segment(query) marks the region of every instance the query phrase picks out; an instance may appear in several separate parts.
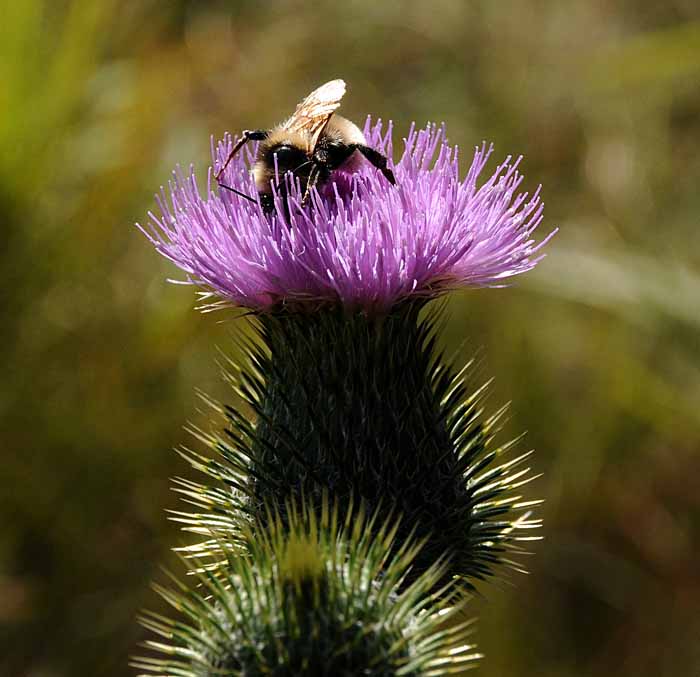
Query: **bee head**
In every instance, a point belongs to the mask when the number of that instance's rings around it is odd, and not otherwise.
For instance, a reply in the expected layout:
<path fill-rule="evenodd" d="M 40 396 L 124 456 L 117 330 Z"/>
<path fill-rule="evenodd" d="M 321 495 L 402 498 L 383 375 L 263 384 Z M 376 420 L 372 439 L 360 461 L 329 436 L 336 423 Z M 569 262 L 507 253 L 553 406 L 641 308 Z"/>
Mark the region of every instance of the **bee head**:
<path fill-rule="evenodd" d="M 280 176 L 288 172 L 292 172 L 301 177 L 307 176 L 310 169 L 309 157 L 303 149 L 291 144 L 281 143 L 269 147 L 266 151 L 265 156 L 265 163 L 274 174 L 275 168 L 275 163 Z"/>

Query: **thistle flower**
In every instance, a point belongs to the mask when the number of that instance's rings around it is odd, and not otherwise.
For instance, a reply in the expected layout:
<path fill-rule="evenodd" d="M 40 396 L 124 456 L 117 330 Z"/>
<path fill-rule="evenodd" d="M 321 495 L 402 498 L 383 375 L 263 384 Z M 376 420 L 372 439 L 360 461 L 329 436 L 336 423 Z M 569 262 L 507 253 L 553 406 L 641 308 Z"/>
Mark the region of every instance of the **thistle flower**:
<path fill-rule="evenodd" d="M 192 169 L 187 177 L 180 171 L 157 199 L 161 211 L 142 230 L 161 253 L 187 273 L 186 283 L 201 286 L 208 310 L 228 304 L 254 310 L 259 340 L 243 344 L 247 362 L 235 368 L 230 382 L 255 416 L 252 421 L 233 407 L 215 405 L 225 417 L 224 433 L 194 432 L 217 452 L 213 458 L 183 449 L 190 463 L 209 477 L 206 485 L 179 479 L 179 490 L 198 512 L 176 514 L 176 519 L 205 539 L 184 549 L 200 580 L 199 591 L 159 589 L 164 598 L 187 617 L 187 622 L 150 615 L 144 623 L 168 641 L 149 643 L 168 657 L 139 659 L 137 665 L 157 674 L 190 677 L 255 674 L 452 675 L 475 660 L 464 639 L 465 626 L 445 627 L 443 621 L 461 610 L 458 592 L 504 567 L 519 568 L 510 556 L 540 523 L 529 514 L 538 501 L 522 500 L 518 489 L 529 480 L 528 454 L 502 459 L 516 442 L 493 445 L 504 408 L 489 417 L 482 413 L 483 388 L 470 389 L 463 374 L 444 364 L 436 348 L 435 328 L 441 312 L 423 313 L 428 300 L 456 287 L 496 286 L 536 265 L 551 234 L 536 243 L 533 233 L 543 218 L 539 189 L 531 196 L 520 192 L 519 160 L 506 159 L 479 187 L 477 183 L 493 148 L 477 147 L 465 178 L 460 180 L 457 148 L 447 145 L 444 128 L 429 125 L 423 130 L 410 129 L 400 160 L 392 166 L 396 187 L 370 166 L 347 175 L 338 171 L 303 204 L 298 181 L 286 174 L 271 213 L 240 195 L 257 195 L 250 169 L 256 149 L 245 148 L 221 176 L 234 191 L 214 190 L 212 176 L 229 155 L 233 141 L 229 135 L 214 147 L 204 198 Z M 367 121 L 364 132 L 369 144 L 391 159 L 391 128 Z M 353 509 L 354 500 L 367 507 L 371 520 Z M 328 496 L 340 507 L 329 515 Z"/>
<path fill-rule="evenodd" d="M 479 657 L 466 641 L 471 622 L 460 621 L 466 599 L 451 585 L 438 597 L 430 593 L 441 573 L 439 561 L 408 587 L 399 588 L 420 547 L 415 542 L 395 543 L 396 526 L 377 525 L 377 515 L 367 519 L 362 511 L 348 511 L 346 520 L 339 520 L 337 510 L 329 511 L 326 500 L 320 513 L 306 506 L 300 511 L 291 505 L 289 524 L 283 527 L 278 516 L 269 515 L 269 529 L 244 532 L 245 556 L 233 555 L 224 538 L 221 542 L 229 557 L 224 568 L 199 567 L 200 591 L 194 592 L 179 583 L 177 590 L 158 588 L 161 595 L 185 617 L 174 619 L 147 613 L 142 622 L 162 638 L 146 645 L 167 657 L 138 658 L 133 665 L 162 676 L 203 677 L 246 675 L 326 675 L 425 676 L 438 677 L 471 667 Z"/>
<path fill-rule="evenodd" d="M 541 257 L 540 251 L 551 235 L 538 243 L 532 237 L 543 216 L 539 189 L 531 196 L 518 192 L 523 179 L 518 170 L 519 161 L 508 157 L 480 187 L 476 185 L 492 152 L 492 146 L 477 147 L 465 178 L 460 180 L 457 148 L 447 145 L 444 128 L 430 125 L 419 131 L 412 125 L 399 160 L 392 168 L 398 185 L 392 186 L 371 165 L 347 176 L 338 171 L 322 191 L 312 191 L 311 204 L 302 208 L 298 188 L 292 180 L 284 198 L 277 196 L 274 214 L 265 216 L 259 203 L 251 203 L 224 188 L 214 193 L 210 169 L 203 198 L 193 170 L 186 177 L 178 168 L 168 190 L 157 197 L 161 215 L 150 213 L 150 223 L 142 229 L 160 253 L 188 273 L 185 282 L 204 288 L 209 308 L 225 303 L 262 311 L 282 304 L 331 302 L 368 311 L 386 311 L 408 296 L 433 296 L 459 286 L 495 286 L 534 267 Z M 240 153 L 225 171 L 222 182 L 250 196 L 256 195 L 254 182 L 249 172 L 254 150 Z M 368 118 L 364 132 L 370 145 L 392 158 L 391 123 L 384 132 L 380 121 L 373 125 Z M 229 134 L 211 150 L 214 169 L 222 166 L 234 142 Z"/>

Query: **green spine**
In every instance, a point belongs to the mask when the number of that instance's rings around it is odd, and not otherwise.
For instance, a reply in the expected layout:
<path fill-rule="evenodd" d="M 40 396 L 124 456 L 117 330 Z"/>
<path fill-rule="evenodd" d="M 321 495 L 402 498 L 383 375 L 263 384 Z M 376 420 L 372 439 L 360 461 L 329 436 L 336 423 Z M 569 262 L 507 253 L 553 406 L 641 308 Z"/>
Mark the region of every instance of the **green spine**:
<path fill-rule="evenodd" d="M 188 677 L 249 677 L 310 675 L 396 677 L 453 674 L 454 670 L 472 667 L 479 656 L 467 642 L 472 623 L 461 618 L 465 599 L 454 585 L 436 595 L 431 593 L 441 575 L 442 563 L 438 562 L 407 586 L 402 583 L 421 545 L 395 541 L 397 521 L 380 524 L 376 514 L 368 520 L 363 510 L 344 510 L 345 518 L 340 522 L 337 509 L 329 510 L 326 500 L 315 506 L 289 504 L 284 524 L 278 514 L 269 513 L 266 530 L 240 529 L 245 552 L 240 554 L 224 536 L 219 542 L 225 556 L 216 567 L 199 566 L 196 570 L 199 585 L 194 589 L 175 581 L 175 588 L 156 587 L 160 594 L 184 619 L 175 621 L 149 612 L 141 621 L 161 639 L 147 642 L 147 647 L 165 656 L 138 658 L 132 665 L 158 675 Z"/>

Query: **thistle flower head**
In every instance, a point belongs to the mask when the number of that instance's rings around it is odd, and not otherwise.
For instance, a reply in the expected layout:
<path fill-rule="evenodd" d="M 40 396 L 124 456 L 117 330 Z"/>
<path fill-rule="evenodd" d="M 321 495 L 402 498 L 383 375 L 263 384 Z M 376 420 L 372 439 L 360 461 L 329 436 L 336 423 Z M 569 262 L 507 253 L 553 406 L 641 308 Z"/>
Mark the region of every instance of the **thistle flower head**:
<path fill-rule="evenodd" d="M 188 175 L 177 169 L 168 190 L 157 196 L 160 214 L 149 213 L 150 223 L 142 229 L 158 251 L 188 274 L 185 282 L 203 287 L 211 308 L 224 303 L 263 311 L 284 304 L 329 302 L 369 311 L 385 311 L 409 296 L 432 296 L 459 286 L 494 286 L 534 267 L 549 236 L 538 243 L 532 237 L 543 216 L 539 189 L 532 195 L 520 192 L 522 177 L 518 171 L 519 159 L 506 158 L 480 186 L 476 185 L 493 150 L 484 144 L 476 149 L 465 178 L 460 178 L 457 148 L 447 144 L 444 128 L 429 124 L 424 130 L 410 129 L 399 161 L 391 165 L 398 185 L 393 186 L 366 161 L 352 175 L 336 171 L 327 185 L 312 190 L 310 203 L 302 208 L 299 188 L 287 175 L 285 196 L 276 195 L 274 212 L 265 215 L 259 202 L 250 202 L 225 189 L 215 190 L 210 169 L 204 195 L 192 168 Z M 239 153 L 222 175 L 222 183 L 250 196 L 257 195 L 250 171 L 255 148 Z M 381 122 L 372 124 L 368 118 L 364 131 L 369 145 L 392 158 L 391 123 L 384 131 Z M 212 148 L 213 170 L 223 166 L 234 141 L 229 135 Z"/>
<path fill-rule="evenodd" d="M 419 548 L 415 543 L 395 543 L 395 527 L 376 525 L 376 517 L 367 519 L 362 511 L 350 511 L 342 522 L 326 502 L 320 516 L 312 508 L 290 509 L 291 523 L 284 527 L 278 518 L 268 519 L 268 528 L 244 531 L 245 555 L 238 554 L 239 543 L 221 548 L 229 554 L 226 564 L 217 568 L 201 567 L 197 572 L 202 584 L 196 593 L 181 585 L 178 590 L 159 588 L 160 594 L 185 617 L 171 620 L 156 614 L 147 614 L 142 622 L 162 639 L 146 643 L 165 658 L 138 658 L 134 665 L 155 674 L 200 677 L 248 675 L 401 675 L 408 676 L 452 674 L 474 664 L 478 656 L 465 640 L 470 631 L 470 622 L 458 621 L 466 600 L 453 586 L 437 599 L 429 593 L 439 575 L 440 563 L 403 590 L 398 588 Z"/>

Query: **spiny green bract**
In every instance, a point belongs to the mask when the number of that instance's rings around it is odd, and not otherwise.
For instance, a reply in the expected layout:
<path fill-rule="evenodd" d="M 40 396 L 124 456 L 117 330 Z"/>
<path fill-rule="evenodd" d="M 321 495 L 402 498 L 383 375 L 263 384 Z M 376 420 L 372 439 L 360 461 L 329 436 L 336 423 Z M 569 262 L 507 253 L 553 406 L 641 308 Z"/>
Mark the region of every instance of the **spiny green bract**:
<path fill-rule="evenodd" d="M 146 646 L 166 656 L 136 659 L 134 665 L 155 674 L 185 677 L 284 676 L 433 676 L 453 674 L 473 665 L 478 657 L 466 640 L 471 622 L 459 622 L 466 599 L 452 586 L 433 594 L 445 563 L 437 562 L 406 587 L 402 584 L 421 546 L 414 542 L 396 543 L 397 520 L 380 525 L 376 514 L 368 520 L 362 510 L 347 510 L 341 524 L 337 509 L 329 511 L 326 499 L 319 505 L 298 510 L 289 504 L 284 525 L 279 515 L 268 512 L 267 529 L 241 529 L 242 543 L 219 542 L 227 560 L 214 567 L 201 567 L 196 571 L 202 584 L 197 592 L 178 584 L 178 590 L 158 589 L 161 595 L 185 617 L 174 621 L 152 613 L 144 617 L 143 623 L 164 641 L 149 641 Z"/>
<path fill-rule="evenodd" d="M 183 452 L 194 466 L 227 485 L 224 489 L 181 480 L 180 489 L 202 512 L 178 515 L 190 530 L 205 534 L 212 526 L 235 533 L 242 518 L 260 520 L 263 504 L 277 505 L 282 512 L 288 499 L 302 496 L 317 501 L 324 492 L 342 502 L 352 497 L 364 500 L 371 510 L 379 506 L 403 516 L 398 538 L 406 538 L 411 528 L 425 542 L 408 577 L 409 581 L 445 555 L 449 562 L 443 583 L 456 575 L 469 586 L 493 573 L 498 565 L 518 568 L 510 557 L 538 521 L 529 519 L 529 511 L 538 501 L 523 502 L 516 489 L 529 480 L 529 468 L 521 468 L 529 453 L 507 460 L 499 460 L 517 441 L 494 447 L 492 439 L 505 408 L 488 418 L 482 415 L 483 387 L 471 393 L 465 381 L 466 366 L 459 374 L 446 367 L 435 347 L 435 327 L 440 312 L 422 315 L 423 301 L 412 301 L 379 318 L 328 308 L 306 314 L 281 311 L 258 318 L 261 343 L 245 345 L 249 361 L 230 378 L 234 387 L 254 411 L 258 420 L 253 424 L 232 407 L 220 407 L 228 420 L 225 437 L 195 432 L 221 455 L 213 459 L 189 451 Z M 193 549 L 201 556 L 217 556 L 217 543 L 209 542 Z"/>

